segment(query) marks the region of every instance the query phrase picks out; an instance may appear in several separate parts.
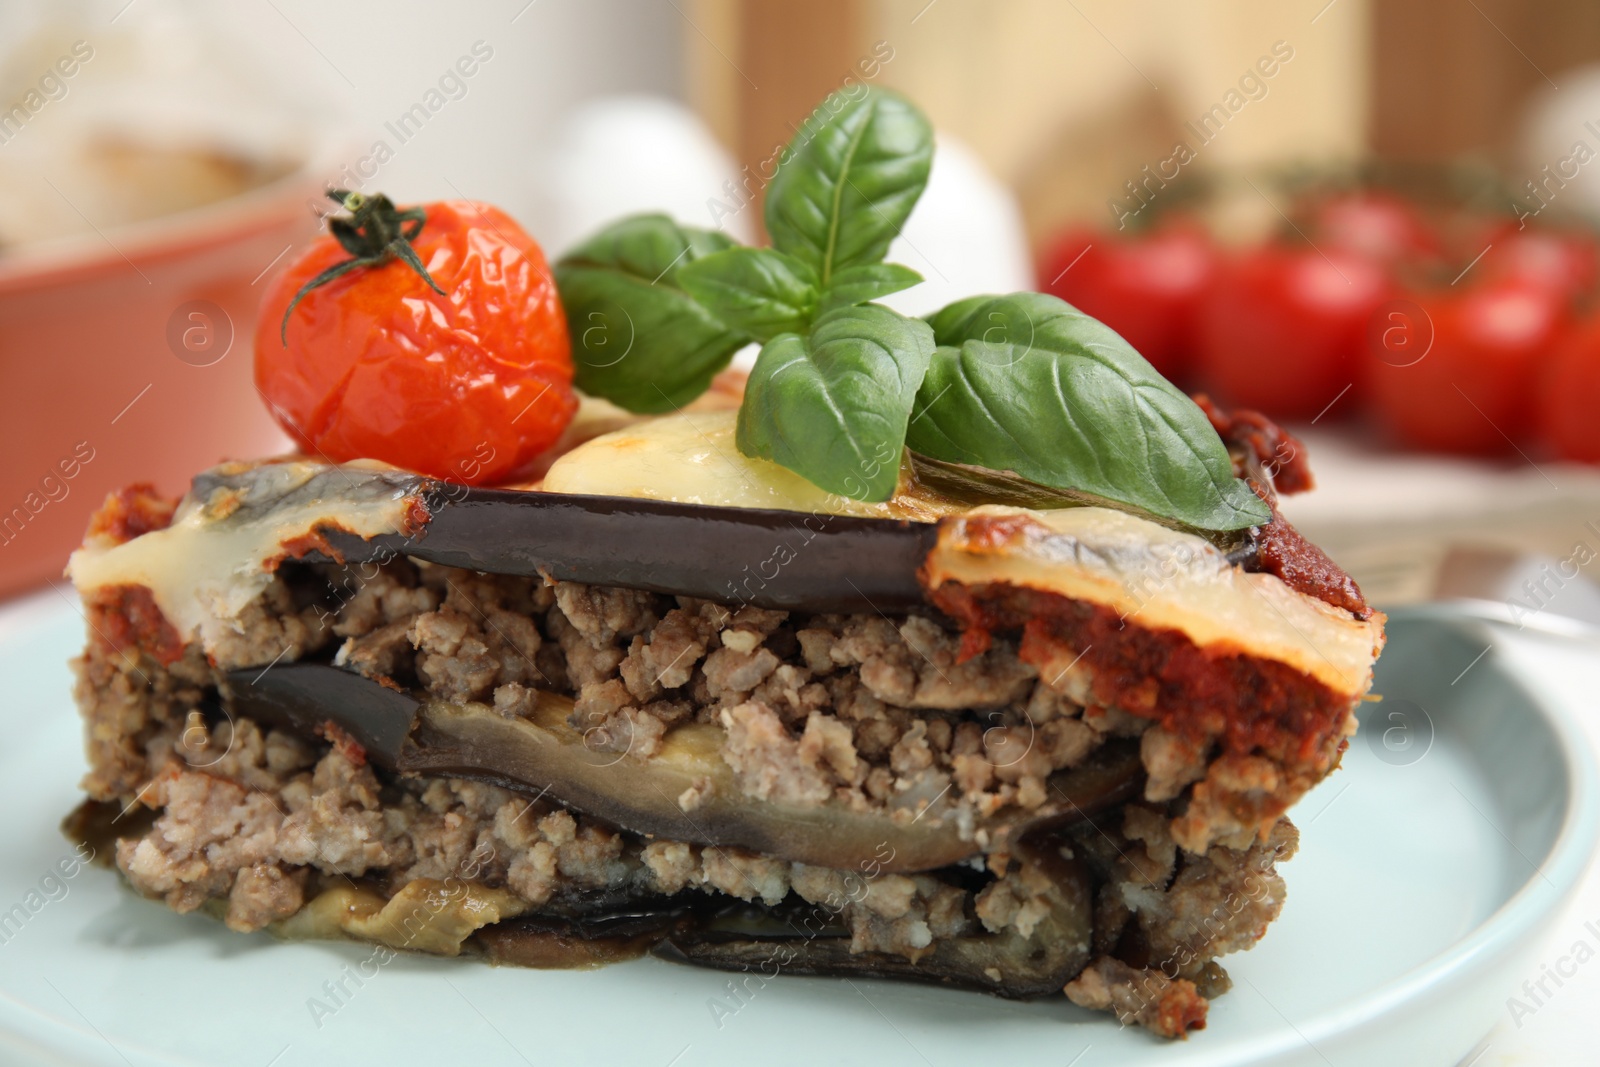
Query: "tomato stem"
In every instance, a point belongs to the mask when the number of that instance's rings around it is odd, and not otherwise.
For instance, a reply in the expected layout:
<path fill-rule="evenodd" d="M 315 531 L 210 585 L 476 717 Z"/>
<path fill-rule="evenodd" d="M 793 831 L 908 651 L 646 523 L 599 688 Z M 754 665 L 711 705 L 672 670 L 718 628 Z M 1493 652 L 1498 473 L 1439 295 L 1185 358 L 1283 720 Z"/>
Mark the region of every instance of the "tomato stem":
<path fill-rule="evenodd" d="M 287 347 L 287 324 L 294 309 L 311 291 L 357 269 L 378 266 L 397 258 L 407 264 L 440 296 L 447 295 L 430 275 L 411 243 L 420 233 L 426 221 L 425 210 L 419 206 L 401 211 L 382 193 L 370 196 L 342 189 L 329 189 L 325 195 L 349 212 L 349 216 L 333 216 L 328 219 L 329 231 L 352 258 L 333 265 L 306 282 L 295 295 L 285 312 L 280 327 L 280 342 Z"/>

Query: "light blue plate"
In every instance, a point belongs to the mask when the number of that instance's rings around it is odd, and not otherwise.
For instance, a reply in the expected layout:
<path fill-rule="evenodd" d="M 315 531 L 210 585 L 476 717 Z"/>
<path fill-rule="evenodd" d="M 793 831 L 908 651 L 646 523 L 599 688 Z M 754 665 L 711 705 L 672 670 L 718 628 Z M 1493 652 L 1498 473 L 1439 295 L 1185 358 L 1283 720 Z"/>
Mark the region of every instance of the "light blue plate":
<path fill-rule="evenodd" d="M 961 1065 L 988 1062 L 1061 1065 L 1260 1065 L 1449 1067 L 1487 1031 L 1591 857 L 1600 820 L 1600 794 L 1586 744 L 1566 715 L 1521 682 L 1511 659 L 1492 649 L 1486 624 L 1436 611 L 1393 619 L 1377 685 L 1385 701 L 1368 705 L 1343 767 L 1293 812 L 1303 831 L 1302 853 L 1284 869 L 1291 890 L 1285 913 L 1255 950 L 1225 959 L 1236 988 L 1213 1004 L 1209 1028 L 1181 1044 L 1165 1044 L 1057 1000 L 1022 1005 L 973 994 L 882 982 L 784 977 L 739 1000 L 728 994 L 729 975 L 646 960 L 593 972 L 538 972 L 423 958 L 399 958 L 359 986 L 347 979 L 337 1012 L 317 1018 L 311 1003 L 370 953 L 354 944 L 280 944 L 265 936 L 238 936 L 202 916 L 176 916 L 123 890 L 112 873 L 93 867 L 26 903 L 70 848 L 55 827 L 76 802 L 83 763 L 65 661 L 80 645 L 81 621 L 64 607 L 35 629 L 0 642 L 0 675 L 9 681 L 0 714 L 0 913 L 21 904 L 27 919 L 0 929 L 0 1057 L 4 1064 L 207 1065 L 254 1067 L 339 1063 L 668 1065 L 826 1063 Z"/>

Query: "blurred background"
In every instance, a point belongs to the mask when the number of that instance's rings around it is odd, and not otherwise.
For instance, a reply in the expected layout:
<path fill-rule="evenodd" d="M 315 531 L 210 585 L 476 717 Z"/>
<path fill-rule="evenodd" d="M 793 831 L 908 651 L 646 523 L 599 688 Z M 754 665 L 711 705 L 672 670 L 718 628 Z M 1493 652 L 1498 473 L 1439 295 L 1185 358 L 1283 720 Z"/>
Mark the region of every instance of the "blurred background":
<path fill-rule="evenodd" d="M 929 280 L 895 299 L 902 310 L 923 312 L 971 292 L 1044 288 L 1107 320 L 1180 385 L 1279 416 L 1306 437 L 1323 487 L 1285 509 L 1385 601 L 1429 595 L 1451 546 L 1491 543 L 1567 561 L 1580 543 L 1600 547 L 1600 329 L 1593 321 L 1600 155 L 1600 6 L 1578 0 L 1294 0 L 1287 2 L 1144 0 L 457 0 L 450 4 L 245 0 L 225 5 L 175 0 L 8 0 L 0 9 L 0 405 L 7 461 L 0 473 L 0 593 L 52 579 L 105 491 L 141 479 L 173 493 L 202 465 L 284 447 L 250 384 L 255 308 L 263 282 L 318 227 L 328 184 L 388 193 L 402 203 L 460 196 L 497 203 L 525 224 L 552 256 L 619 213 L 654 208 L 758 242 L 763 168 L 825 93 L 857 81 L 901 90 L 927 111 L 941 143 L 930 189 L 891 255 Z"/>

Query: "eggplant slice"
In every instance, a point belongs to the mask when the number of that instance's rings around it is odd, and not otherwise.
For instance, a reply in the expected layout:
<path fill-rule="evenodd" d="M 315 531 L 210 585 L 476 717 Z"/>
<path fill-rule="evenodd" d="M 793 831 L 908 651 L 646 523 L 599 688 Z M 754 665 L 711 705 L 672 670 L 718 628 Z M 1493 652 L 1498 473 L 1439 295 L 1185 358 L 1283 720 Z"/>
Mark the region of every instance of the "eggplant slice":
<path fill-rule="evenodd" d="M 525 916 L 488 925 L 477 931 L 467 944 L 492 963 L 543 969 L 588 969 L 644 956 L 675 932 L 688 929 L 697 921 L 697 910 L 679 901 L 658 901 L 658 906 L 621 909 L 607 914 L 574 918 L 540 914 Z"/>
<path fill-rule="evenodd" d="M 1092 941 L 1093 880 L 1084 863 L 1063 858 L 1058 837 L 1033 836 L 1015 846 L 1014 858 L 1048 876 L 1047 912 L 1026 938 L 1013 928 L 998 934 L 982 932 L 938 940 L 915 963 L 902 956 L 877 951 L 851 952 L 851 933 L 837 911 L 824 904 L 810 905 L 794 894 L 776 906 L 677 897 L 613 902 L 612 909 L 571 916 L 533 914 L 488 925 L 474 934 L 468 946 L 494 963 L 539 968 L 588 968 L 651 954 L 666 960 L 775 978 L 778 974 L 899 979 L 981 991 L 1017 1000 L 1054 996 L 1088 963 Z M 936 876 L 974 891 L 986 880 L 968 867 L 937 872 Z"/>
<path fill-rule="evenodd" d="M 1078 825 L 1096 813 L 1136 796 L 1144 775 L 1136 742 L 1109 742 L 1079 766 L 1052 775 L 1046 803 L 1034 810 L 1011 807 L 963 832 L 952 805 L 941 799 L 925 809 L 859 812 L 833 802 L 806 808 L 744 796 L 722 755 L 723 728 L 711 724 L 688 723 L 670 731 L 656 755 L 646 761 L 588 746 L 581 731 L 569 725 L 571 698 L 543 692 L 531 719 L 507 718 L 485 704 L 424 701 L 339 667 L 294 662 L 259 673 L 247 669 L 230 674 L 227 698 L 233 712 L 315 737 L 330 721 L 364 747 L 371 761 L 406 776 L 466 778 L 488 782 L 530 796 L 546 797 L 635 833 L 700 844 L 738 846 L 793 861 L 843 870 L 874 866 L 898 874 L 949 866 L 982 852 L 1003 851 L 1033 831 Z M 684 812 L 676 798 L 706 780 L 713 786 L 696 810 Z"/>
<path fill-rule="evenodd" d="M 916 573 L 937 540 L 937 522 L 772 509 L 721 507 L 640 498 L 468 487 L 401 471 L 360 465 L 322 466 L 300 461 L 292 474 L 281 464 L 226 464 L 195 476 L 189 498 L 204 503 L 205 522 L 223 529 L 271 523 L 280 516 L 313 517 L 285 558 L 336 563 L 383 562 L 401 555 L 458 568 L 631 588 L 783 610 L 900 613 L 927 603 Z M 985 500 L 1055 507 L 1105 503 L 988 472 L 918 465 L 902 494 L 931 519 Z M 342 525 L 340 506 L 384 504 L 393 515 L 390 531 L 363 538 Z M 1250 559 L 1249 538 L 1193 531 L 1213 539 L 1237 563 Z"/>
<path fill-rule="evenodd" d="M 194 477 L 189 497 L 204 504 L 204 522 L 223 530 L 273 524 L 282 515 L 309 522 L 287 556 L 311 562 L 383 562 L 401 555 L 473 570 L 617 586 L 788 610 L 859 612 L 900 612 L 925 603 L 915 572 L 936 542 L 934 523 L 783 510 L 728 508 L 634 498 L 468 487 L 402 471 L 360 465 L 324 466 L 299 461 L 292 471 L 281 464 L 225 464 Z M 389 531 L 364 538 L 343 525 L 340 510 L 356 503 L 383 507 Z"/>
<path fill-rule="evenodd" d="M 837 925 L 815 920 L 831 916 L 822 906 L 795 911 L 749 908 L 731 910 L 711 921 L 668 935 L 653 951 L 658 957 L 726 970 L 759 973 L 764 979 L 782 973 L 909 980 L 983 991 L 1017 1000 L 1056 995 L 1089 962 L 1092 938 L 1092 882 L 1079 861 L 1065 859 L 1049 838 L 1031 838 L 1018 844 L 1014 857 L 1024 865 L 1039 868 L 1049 877 L 1048 911 L 1026 938 L 1014 929 L 937 940 L 916 963 L 897 955 L 871 951 L 852 954 L 850 934 Z"/>

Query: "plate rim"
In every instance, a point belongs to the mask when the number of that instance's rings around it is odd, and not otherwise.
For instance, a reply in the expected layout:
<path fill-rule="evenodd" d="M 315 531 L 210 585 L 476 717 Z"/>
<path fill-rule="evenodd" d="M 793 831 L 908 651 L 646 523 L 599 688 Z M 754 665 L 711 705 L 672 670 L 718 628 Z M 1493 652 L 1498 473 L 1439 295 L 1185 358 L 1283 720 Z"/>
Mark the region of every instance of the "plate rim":
<path fill-rule="evenodd" d="M 1489 958 L 1529 941 L 1528 934 L 1566 908 L 1595 859 L 1600 840 L 1600 770 L 1590 740 L 1570 711 L 1529 684 L 1522 670 L 1502 666 L 1506 678 L 1527 698 L 1525 704 L 1554 736 L 1567 777 L 1563 820 L 1546 856 L 1503 903 L 1473 929 L 1440 952 L 1340 1008 L 1314 1016 L 1299 1030 L 1308 1044 L 1319 1038 L 1330 1039 L 1382 1025 L 1386 1016 L 1401 1012 L 1460 977 L 1476 958 Z M 1388 613 L 1390 622 L 1421 622 L 1459 630 L 1474 626 L 1484 630 L 1504 629 L 1502 622 L 1447 603 L 1428 603 L 1395 608 Z"/>

